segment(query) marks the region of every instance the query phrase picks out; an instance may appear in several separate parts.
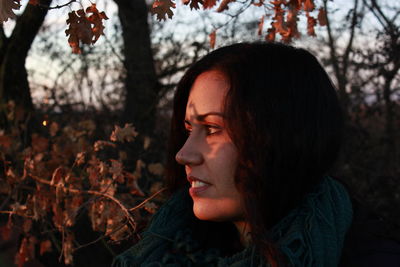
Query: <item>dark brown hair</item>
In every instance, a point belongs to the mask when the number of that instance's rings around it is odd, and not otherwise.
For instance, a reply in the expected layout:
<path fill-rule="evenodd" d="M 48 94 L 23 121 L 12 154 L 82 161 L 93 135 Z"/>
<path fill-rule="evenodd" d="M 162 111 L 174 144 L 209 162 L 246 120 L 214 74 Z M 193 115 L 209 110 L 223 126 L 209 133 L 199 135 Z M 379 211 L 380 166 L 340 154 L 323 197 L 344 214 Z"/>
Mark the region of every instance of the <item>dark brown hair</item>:
<path fill-rule="evenodd" d="M 187 183 L 184 168 L 175 161 L 175 155 L 184 144 L 187 138 L 184 126 L 185 109 L 190 90 L 196 78 L 202 73 L 209 70 L 219 70 L 228 78 L 230 85 L 225 101 L 224 108 L 228 132 L 238 151 L 239 159 L 235 180 L 237 187 L 245 202 L 246 219 L 250 226 L 253 241 L 267 258 L 274 244 L 268 237 L 268 230 L 299 204 L 302 200 L 321 180 L 327 173 L 336 159 L 340 149 L 343 125 L 341 110 L 334 87 L 327 74 L 314 56 L 305 50 L 277 43 L 240 43 L 218 49 L 207 55 L 190 67 L 179 83 L 175 95 L 170 135 L 167 169 L 167 180 L 169 188 L 174 191 Z"/>

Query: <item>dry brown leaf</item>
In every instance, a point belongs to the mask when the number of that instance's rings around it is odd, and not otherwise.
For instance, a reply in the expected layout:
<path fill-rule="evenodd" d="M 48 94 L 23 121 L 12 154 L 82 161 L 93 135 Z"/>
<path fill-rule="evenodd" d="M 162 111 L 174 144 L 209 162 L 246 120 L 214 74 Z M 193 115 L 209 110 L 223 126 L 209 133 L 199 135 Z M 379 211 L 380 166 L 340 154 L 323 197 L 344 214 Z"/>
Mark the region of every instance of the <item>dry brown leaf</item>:
<path fill-rule="evenodd" d="M 203 0 L 203 8 L 205 9 L 209 9 L 215 6 L 216 4 L 216 0 Z"/>
<path fill-rule="evenodd" d="M 119 183 L 124 183 L 123 167 L 122 163 L 116 160 L 111 159 L 111 163 L 112 163 L 111 167 L 109 169 L 109 173 L 112 174 L 112 179 Z"/>
<path fill-rule="evenodd" d="M 203 4 L 203 0 L 182 0 L 183 4 L 188 5 L 189 5 L 191 10 L 194 9 L 200 9 L 199 4 Z"/>
<path fill-rule="evenodd" d="M 95 43 L 101 35 L 104 35 L 104 28 L 102 20 L 107 20 L 108 18 L 105 13 L 106 12 L 99 12 L 97 8 L 96 9 L 96 4 L 93 4 L 85 10 L 87 13 L 91 13 L 93 14 L 88 17 L 88 19 L 93 25 L 92 29 L 93 37 L 92 43 Z"/>
<path fill-rule="evenodd" d="M 135 130 L 131 123 L 126 123 L 128 124 L 125 124 L 124 128 L 120 128 L 119 126 L 115 125 L 115 128 L 110 137 L 110 140 L 114 142 L 130 142 L 134 140 L 134 139 L 138 134 Z"/>
<path fill-rule="evenodd" d="M 50 240 L 45 240 L 40 243 L 40 255 L 42 255 L 47 252 L 51 252 L 52 250 L 52 245 Z"/>
<path fill-rule="evenodd" d="M 217 12 L 222 12 L 228 9 L 229 7 L 228 8 L 229 3 L 236 1 L 234 0 L 222 0 L 222 1 L 217 10 Z"/>
<path fill-rule="evenodd" d="M 213 32 L 209 34 L 210 43 L 210 47 L 213 49 L 215 47 L 216 39 L 216 30 L 213 31 Z"/>
<path fill-rule="evenodd" d="M 0 24 L 7 21 L 10 17 L 12 19 L 16 17 L 13 11 L 14 10 L 19 10 L 21 6 L 20 4 L 20 0 L 0 0 Z"/>
<path fill-rule="evenodd" d="M 309 12 L 306 12 L 307 22 L 307 32 L 309 36 L 316 36 L 314 28 L 317 22 L 317 20 L 313 17 L 310 15 L 309 16 Z"/>
<path fill-rule="evenodd" d="M 303 7 L 306 12 L 312 12 L 314 10 L 315 6 L 314 1 L 312 0 L 305 0 L 304 5 Z"/>
<path fill-rule="evenodd" d="M 318 17 L 318 22 L 320 26 L 326 26 L 327 24 L 327 17 L 326 17 L 327 15 L 325 9 L 321 7 L 319 10 L 318 16 L 317 19 Z"/>
<path fill-rule="evenodd" d="M 263 15 L 260 20 L 258 26 L 258 32 L 257 32 L 260 37 L 262 34 L 264 22 L 264 15 Z"/>
<path fill-rule="evenodd" d="M 257 3 L 253 3 L 254 6 L 260 7 L 264 5 L 264 0 L 259 0 L 259 2 Z"/>
<path fill-rule="evenodd" d="M 150 11 L 153 15 L 157 15 L 157 19 L 161 21 L 162 20 L 166 20 L 166 15 L 171 19 L 174 13 L 173 13 L 171 9 L 176 7 L 176 4 L 171 0 L 155 0 Z"/>
<path fill-rule="evenodd" d="M 0 135 L 0 147 L 2 147 L 6 149 L 7 149 L 11 146 L 12 142 L 12 138 L 8 136 L 4 135 Z"/>
<path fill-rule="evenodd" d="M 66 22 L 69 24 L 69 28 L 65 32 L 67 37 L 69 35 L 68 41 L 73 53 L 79 54 L 81 53 L 80 44 L 91 44 L 92 42 L 93 34 L 90 21 L 87 18 L 85 13 L 83 9 L 79 9 L 81 10 L 69 12 L 68 15 L 69 17 Z"/>
<path fill-rule="evenodd" d="M 148 165 L 148 169 L 150 173 L 156 175 L 161 176 L 164 172 L 164 168 L 162 164 L 160 163 L 152 163 Z"/>

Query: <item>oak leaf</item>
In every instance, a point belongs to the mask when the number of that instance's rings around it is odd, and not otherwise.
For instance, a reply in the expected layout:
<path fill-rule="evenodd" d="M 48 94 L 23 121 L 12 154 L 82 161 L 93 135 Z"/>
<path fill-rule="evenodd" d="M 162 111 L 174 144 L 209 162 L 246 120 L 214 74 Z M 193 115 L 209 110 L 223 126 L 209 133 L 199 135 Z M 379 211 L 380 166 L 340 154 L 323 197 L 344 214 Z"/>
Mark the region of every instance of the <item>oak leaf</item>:
<path fill-rule="evenodd" d="M 309 16 L 309 12 L 306 12 L 307 22 L 307 32 L 309 36 L 316 36 L 314 28 L 315 24 L 316 26 L 317 20 L 315 18 L 310 15 Z"/>
<path fill-rule="evenodd" d="M 166 16 L 167 14 L 169 18 L 172 18 L 173 14 L 174 14 L 171 9 L 176 7 L 176 4 L 171 0 L 155 0 L 150 11 L 153 15 L 157 15 L 157 19 L 161 21 L 162 20 L 166 20 Z"/>
<path fill-rule="evenodd" d="M 135 130 L 135 128 L 130 123 L 126 123 L 128 124 L 125 124 L 124 128 L 120 128 L 119 126 L 115 125 L 115 128 L 110 137 L 110 140 L 114 142 L 130 142 L 134 140 L 134 139 L 138 134 Z"/>
<path fill-rule="evenodd" d="M 51 252 L 52 250 L 52 245 L 50 240 L 45 240 L 40 243 L 40 255 L 42 255 L 47 252 Z"/>
<path fill-rule="evenodd" d="M 0 0 L 0 24 L 7 21 L 10 18 L 14 18 L 16 17 L 13 11 L 14 10 L 19 10 L 21 6 L 20 4 L 20 0 Z"/>
<path fill-rule="evenodd" d="M 191 10 L 194 9 L 200 9 L 199 4 L 203 4 L 203 1 L 201 0 L 183 0 L 182 2 L 184 3 L 182 4 L 189 5 Z"/>
<path fill-rule="evenodd" d="M 88 17 L 88 19 L 93 25 L 92 29 L 93 37 L 92 43 L 95 43 L 101 35 L 104 35 L 104 27 L 102 21 L 103 20 L 107 20 L 108 18 L 105 13 L 106 12 L 99 12 L 97 8 L 96 9 L 96 4 L 93 4 L 87 8 L 86 11 L 87 13 L 91 13 L 93 14 Z"/>
<path fill-rule="evenodd" d="M 205 9 L 209 9 L 215 6 L 216 4 L 216 0 L 203 0 L 203 8 Z"/>
<path fill-rule="evenodd" d="M 91 44 L 92 42 L 93 34 L 90 21 L 87 18 L 85 13 L 83 9 L 82 9 L 68 13 L 69 18 L 67 20 L 67 24 L 69 24 L 69 28 L 65 32 L 67 37 L 69 35 L 68 41 L 73 53 L 79 54 L 81 53 L 80 44 Z"/>
<path fill-rule="evenodd" d="M 223 11 L 228 9 L 229 2 L 230 3 L 236 1 L 234 0 L 222 0 L 222 1 L 217 10 L 217 12 L 223 12 Z"/>
<path fill-rule="evenodd" d="M 215 47 L 216 39 L 216 30 L 213 31 L 213 32 L 209 34 L 210 43 L 210 47 L 213 48 Z"/>
<path fill-rule="evenodd" d="M 263 15 L 260 20 L 259 24 L 258 25 L 258 35 L 261 36 L 262 34 L 264 22 L 264 15 Z"/>
<path fill-rule="evenodd" d="M 150 173 L 156 175 L 161 176 L 164 172 L 164 168 L 162 164 L 160 163 L 152 163 L 148 165 L 148 169 Z"/>
<path fill-rule="evenodd" d="M 315 6 L 314 2 L 312 1 L 314 0 L 305 0 L 304 5 L 303 7 L 306 12 L 310 12 L 314 10 Z"/>
<path fill-rule="evenodd" d="M 318 22 L 320 26 L 326 26 L 327 24 L 327 17 L 325 9 L 321 7 L 319 10 L 318 16 L 317 19 L 318 17 Z"/>

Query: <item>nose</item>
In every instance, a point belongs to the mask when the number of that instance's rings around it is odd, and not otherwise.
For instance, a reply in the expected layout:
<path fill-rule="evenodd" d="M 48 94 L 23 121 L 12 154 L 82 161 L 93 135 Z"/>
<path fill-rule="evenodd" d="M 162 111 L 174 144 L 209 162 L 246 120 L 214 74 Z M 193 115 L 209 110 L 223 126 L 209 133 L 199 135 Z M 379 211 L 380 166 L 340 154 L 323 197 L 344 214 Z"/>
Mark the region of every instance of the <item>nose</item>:
<path fill-rule="evenodd" d="M 199 151 L 199 146 L 192 136 L 189 136 L 185 143 L 182 147 L 177 153 L 175 157 L 176 160 L 179 164 L 184 165 L 199 165 L 203 163 L 203 157 L 200 150 Z"/>

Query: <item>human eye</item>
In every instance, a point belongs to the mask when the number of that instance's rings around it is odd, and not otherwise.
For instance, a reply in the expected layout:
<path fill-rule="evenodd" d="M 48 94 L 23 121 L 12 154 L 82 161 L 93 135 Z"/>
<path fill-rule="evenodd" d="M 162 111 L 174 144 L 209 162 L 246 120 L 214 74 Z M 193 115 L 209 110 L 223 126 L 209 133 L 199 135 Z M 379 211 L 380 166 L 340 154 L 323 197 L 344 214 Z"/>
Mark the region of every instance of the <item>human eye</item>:
<path fill-rule="evenodd" d="M 221 128 L 221 127 L 213 125 L 205 124 L 207 125 L 204 125 L 206 132 L 206 134 L 207 136 L 216 134 L 220 132 Z"/>

